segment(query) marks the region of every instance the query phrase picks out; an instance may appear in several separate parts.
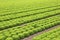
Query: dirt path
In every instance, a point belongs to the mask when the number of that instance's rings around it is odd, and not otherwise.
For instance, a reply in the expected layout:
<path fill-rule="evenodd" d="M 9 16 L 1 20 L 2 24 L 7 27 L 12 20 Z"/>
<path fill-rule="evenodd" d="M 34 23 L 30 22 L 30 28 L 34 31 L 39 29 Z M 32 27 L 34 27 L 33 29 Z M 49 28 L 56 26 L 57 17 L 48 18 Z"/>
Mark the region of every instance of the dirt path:
<path fill-rule="evenodd" d="M 35 34 L 23 39 L 21 40 L 32 40 L 32 38 L 43 33 L 51 30 L 59 27 L 60 25 L 57 25 L 57 26 L 47 29 L 46 30 Z"/>

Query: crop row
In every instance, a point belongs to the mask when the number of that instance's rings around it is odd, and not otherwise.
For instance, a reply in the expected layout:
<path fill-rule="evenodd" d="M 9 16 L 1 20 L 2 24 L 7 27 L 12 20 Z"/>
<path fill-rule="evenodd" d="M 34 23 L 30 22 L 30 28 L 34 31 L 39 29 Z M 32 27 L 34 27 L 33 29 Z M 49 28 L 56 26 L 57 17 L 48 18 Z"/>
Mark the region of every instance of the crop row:
<path fill-rule="evenodd" d="M 0 31 L 0 40 L 18 40 L 26 37 L 33 34 L 41 31 L 54 26 L 60 24 L 60 15 L 55 15 L 57 16 L 54 16 L 43 19 L 33 22 L 26 24 L 27 25 L 20 27 L 22 26 L 18 26 L 11 28 Z"/>
<path fill-rule="evenodd" d="M 30 11 L 33 11 L 34 12 L 38 10 L 38 11 L 40 10 L 40 11 L 44 9 L 45 11 L 47 9 L 49 10 L 49 8 L 52 8 L 53 9 L 53 8 L 58 8 L 60 5 L 56 5 L 56 6 L 48 6 L 48 7 L 43 7 L 41 8 L 40 6 L 39 8 L 35 8 L 35 9 L 29 9 L 27 10 L 27 9 L 25 11 L 22 11 L 19 8 L 18 11 L 16 10 L 16 11 L 13 11 L 12 9 L 10 10 L 11 12 L 10 12 L 8 10 L 4 12 L 4 11 L 0 12 L 0 16 L 5 16 L 5 15 L 13 15 L 13 14 L 15 15 L 15 14 L 20 14 L 20 13 L 30 12 Z M 12 10 L 12 11 L 11 10 Z"/>
<path fill-rule="evenodd" d="M 57 28 L 52 30 L 48 32 L 42 34 L 38 36 L 33 38 L 33 40 L 60 40 L 60 27 Z"/>
<path fill-rule="evenodd" d="M 18 13 L 13 15 L 13 14 L 10 15 L 0 16 L 0 21 L 10 20 L 13 19 L 20 18 L 28 16 L 37 14 L 41 14 L 45 12 L 51 12 L 49 11 L 59 10 L 60 8 L 60 6 L 56 7 L 55 7 L 44 9 L 33 11 L 22 13 Z"/>
<path fill-rule="evenodd" d="M 23 9 L 19 8 L 20 9 L 15 8 L 14 10 L 12 9 L 8 9 L 8 8 L 3 11 L 2 9 L 2 13 L 0 9 L 0 16 L 3 15 L 7 15 L 14 14 L 18 13 L 31 11 L 43 9 L 48 8 L 60 6 L 60 5 L 56 5 L 52 6 L 51 5 L 47 5 L 47 7 L 44 6 L 40 7 L 42 6 L 34 8 L 29 8 L 27 7 L 26 9 L 22 8 Z"/>
<path fill-rule="evenodd" d="M 27 23 L 38 20 L 51 16 L 58 15 L 60 15 L 59 11 L 60 13 L 60 10 L 55 10 L 55 11 L 43 13 L 44 14 L 39 14 L 31 16 L 20 18 L 15 19 L 7 21 L 0 22 L 0 31 L 2 29 L 9 28 L 15 26 L 21 25 Z M 52 13 L 52 14 L 51 15 L 51 13 Z"/>

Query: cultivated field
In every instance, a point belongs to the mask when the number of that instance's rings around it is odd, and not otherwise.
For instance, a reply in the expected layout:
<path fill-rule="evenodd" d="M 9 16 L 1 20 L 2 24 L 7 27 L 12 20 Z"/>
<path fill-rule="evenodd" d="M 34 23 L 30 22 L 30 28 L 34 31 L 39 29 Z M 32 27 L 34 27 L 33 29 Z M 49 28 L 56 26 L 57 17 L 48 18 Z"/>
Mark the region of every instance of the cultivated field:
<path fill-rule="evenodd" d="M 60 0 L 0 0 L 0 40 L 60 40 Z"/>

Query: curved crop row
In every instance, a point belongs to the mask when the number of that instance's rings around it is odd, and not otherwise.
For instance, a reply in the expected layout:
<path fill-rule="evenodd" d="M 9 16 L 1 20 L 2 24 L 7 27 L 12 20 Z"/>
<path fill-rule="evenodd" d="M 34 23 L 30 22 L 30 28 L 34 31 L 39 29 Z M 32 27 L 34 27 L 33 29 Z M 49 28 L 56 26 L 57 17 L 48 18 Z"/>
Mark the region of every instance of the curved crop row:
<path fill-rule="evenodd" d="M 60 8 L 60 6 L 56 7 L 55 7 L 43 9 L 39 10 L 33 11 L 22 13 L 17 13 L 13 15 L 13 14 L 10 15 L 0 16 L 0 21 L 10 20 L 13 19 L 20 18 L 28 16 L 37 14 L 41 14 L 45 12 L 51 12 L 49 11 L 59 10 Z"/>
<path fill-rule="evenodd" d="M 54 16 L 43 19 L 33 22 L 29 23 L 23 27 L 19 26 L 18 26 L 4 30 L 0 31 L 0 40 L 18 40 L 26 37 L 33 34 L 46 29 L 54 26 L 60 24 L 60 15 L 55 15 L 57 16 Z"/>
<path fill-rule="evenodd" d="M 38 36 L 33 38 L 33 40 L 60 40 L 60 27 L 57 28 L 48 32 L 42 34 Z"/>
<path fill-rule="evenodd" d="M 56 11 L 48 12 L 47 12 L 43 14 L 39 14 L 31 16 L 21 18 L 13 19 L 14 20 L 0 22 L 0 31 L 2 29 L 9 28 L 15 26 L 17 26 L 23 24 L 28 23 L 35 20 L 39 20 L 50 16 L 57 15 L 57 14 L 60 15 L 59 11 L 60 13 L 60 10 L 54 10 Z M 52 13 L 52 14 L 51 15 L 51 13 Z"/>

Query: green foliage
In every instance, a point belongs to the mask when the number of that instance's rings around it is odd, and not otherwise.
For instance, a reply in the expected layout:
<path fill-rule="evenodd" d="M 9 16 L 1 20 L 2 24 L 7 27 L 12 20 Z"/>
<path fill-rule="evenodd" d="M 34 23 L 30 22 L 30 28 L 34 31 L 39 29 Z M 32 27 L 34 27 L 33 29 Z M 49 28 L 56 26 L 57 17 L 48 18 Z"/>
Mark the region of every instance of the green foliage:
<path fill-rule="evenodd" d="M 32 40 L 60 40 L 60 27 L 57 28 L 52 30 L 51 30 L 48 32 L 42 34 L 33 38 Z"/>
<path fill-rule="evenodd" d="M 44 30 L 52 27 L 56 25 L 60 24 L 60 1 L 58 0 L 58 2 L 57 4 L 57 0 L 8 0 L 10 1 L 6 0 L 0 0 L 0 40 L 19 40 L 34 34 L 38 32 L 40 32 Z M 49 38 L 44 38 L 44 39 L 49 40 Z M 46 37 L 46 35 L 40 37 L 43 37 L 41 39 L 45 36 Z M 55 36 L 51 35 L 49 37 L 53 36 L 53 37 Z M 37 39 L 39 40 L 38 37 Z M 59 40 L 58 37 L 57 39 Z"/>
<path fill-rule="evenodd" d="M 16 40 L 24 38 L 35 33 L 46 29 L 51 27 L 60 23 L 60 15 L 55 15 L 57 16 L 54 16 L 43 19 L 33 22 L 30 23 L 25 26 L 21 27 L 23 26 L 18 26 L 11 28 L 10 28 L 6 30 L 2 30 L 0 33 L 1 34 L 2 34 L 0 37 L 2 37 L 2 39 L 1 40 L 5 37 L 7 39 L 5 40 L 9 39 L 9 40 L 11 39 L 7 37 L 12 37 L 11 40 L 13 39 L 13 40 L 17 39 Z M 4 37 L 1 36 L 4 34 Z M 47 23 L 47 21 L 48 21 L 48 22 Z M 34 25 L 33 26 L 33 24 L 34 24 Z M 41 24 L 42 24 L 42 25 L 41 26 Z M 36 26 L 35 27 L 35 25 L 36 25 Z M 20 28 L 19 29 L 19 27 L 20 27 Z"/>

